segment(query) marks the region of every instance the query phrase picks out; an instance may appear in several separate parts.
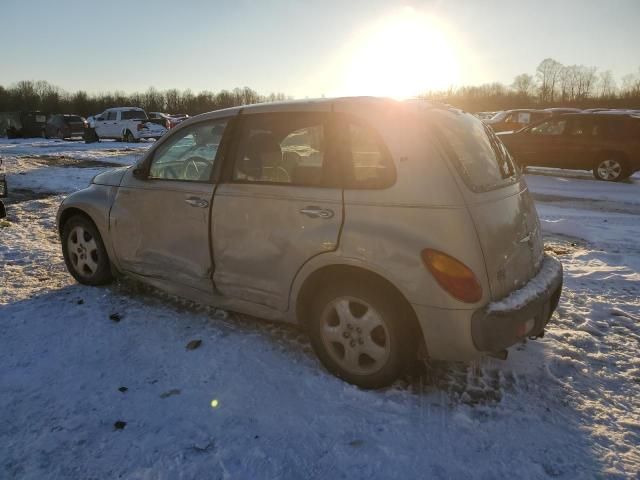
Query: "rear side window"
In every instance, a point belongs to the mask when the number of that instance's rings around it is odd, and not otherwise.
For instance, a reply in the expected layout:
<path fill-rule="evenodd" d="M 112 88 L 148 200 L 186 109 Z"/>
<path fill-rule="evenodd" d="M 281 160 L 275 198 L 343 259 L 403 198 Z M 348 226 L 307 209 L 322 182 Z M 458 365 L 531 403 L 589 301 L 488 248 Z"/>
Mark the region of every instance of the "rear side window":
<path fill-rule="evenodd" d="M 327 186 L 327 115 L 301 112 L 297 113 L 287 113 L 259 114 L 245 116 L 241 129 L 240 139 L 234 164 L 233 180 L 237 182 L 263 183 L 308 186 Z"/>
<path fill-rule="evenodd" d="M 345 188 L 385 188 L 391 186 L 395 181 L 395 168 L 388 151 L 379 135 L 373 128 L 357 122 L 348 121 L 346 129 L 349 137 L 345 177 Z"/>
<path fill-rule="evenodd" d="M 144 111 L 138 110 L 129 110 L 125 111 L 121 111 L 121 118 L 122 120 L 137 119 L 147 119 L 146 113 Z"/>
<path fill-rule="evenodd" d="M 601 136 L 603 132 L 602 123 L 593 118 L 583 117 L 585 118 L 576 118 L 572 119 L 569 131 L 570 136 L 583 138 Z"/>
<path fill-rule="evenodd" d="M 487 191 L 513 183 L 517 178 L 517 173 L 512 160 L 505 147 L 492 130 L 470 114 L 453 111 L 436 110 L 432 112 L 434 121 L 433 129 L 451 160 L 469 188 L 475 191 Z"/>

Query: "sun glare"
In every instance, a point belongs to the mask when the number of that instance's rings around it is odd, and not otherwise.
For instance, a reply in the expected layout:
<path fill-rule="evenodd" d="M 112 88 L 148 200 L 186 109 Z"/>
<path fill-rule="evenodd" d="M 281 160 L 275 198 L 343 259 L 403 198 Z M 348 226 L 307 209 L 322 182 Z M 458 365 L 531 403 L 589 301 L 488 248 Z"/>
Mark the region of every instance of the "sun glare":
<path fill-rule="evenodd" d="M 445 89 L 457 83 L 459 79 L 459 64 L 456 52 L 455 38 L 435 18 L 417 13 L 411 8 L 407 8 L 394 15 L 390 16 L 366 29 L 358 35 L 348 49 L 344 69 L 344 80 L 337 93 L 344 95 L 376 95 L 400 98 L 414 96 L 429 90 Z"/>

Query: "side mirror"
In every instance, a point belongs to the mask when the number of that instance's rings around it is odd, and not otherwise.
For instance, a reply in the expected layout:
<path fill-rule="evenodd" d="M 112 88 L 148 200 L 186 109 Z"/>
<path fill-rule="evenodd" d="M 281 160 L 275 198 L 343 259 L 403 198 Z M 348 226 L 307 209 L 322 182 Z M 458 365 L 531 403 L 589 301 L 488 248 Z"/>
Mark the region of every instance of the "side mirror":
<path fill-rule="evenodd" d="M 146 180 L 148 176 L 148 174 L 147 170 L 144 165 L 145 164 L 137 164 L 135 165 L 134 165 L 132 173 L 133 177 L 139 180 Z"/>

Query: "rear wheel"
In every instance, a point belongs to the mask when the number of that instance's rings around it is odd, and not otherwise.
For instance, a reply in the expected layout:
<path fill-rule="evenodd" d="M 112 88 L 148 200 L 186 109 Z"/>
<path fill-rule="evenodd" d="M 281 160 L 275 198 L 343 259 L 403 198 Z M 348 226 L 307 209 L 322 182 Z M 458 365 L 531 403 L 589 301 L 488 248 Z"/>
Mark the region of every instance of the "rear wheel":
<path fill-rule="evenodd" d="M 64 225 L 62 235 L 62 246 L 64 259 L 68 270 L 75 279 L 80 283 L 88 285 L 100 285 L 108 283 L 113 279 L 111 272 L 109 259 L 101 237 L 95 225 L 87 218 L 79 214 L 70 218 Z"/>
<path fill-rule="evenodd" d="M 387 386 L 397 379 L 405 370 L 408 364 L 416 355 L 417 344 L 415 336 L 410 334 L 410 319 L 405 307 L 393 297 L 388 287 L 380 282 L 364 282 L 360 278 L 333 282 L 316 295 L 312 303 L 309 330 L 312 346 L 324 366 L 332 373 L 348 382 L 364 388 L 379 388 Z"/>
<path fill-rule="evenodd" d="M 137 141 L 131 131 L 127 130 L 125 133 L 124 137 L 124 141 L 130 143 L 136 143 Z"/>
<path fill-rule="evenodd" d="M 603 155 L 596 163 L 593 169 L 594 177 L 599 180 L 616 182 L 628 178 L 631 174 L 631 172 L 627 166 L 625 161 L 618 156 L 611 154 L 609 155 Z"/>

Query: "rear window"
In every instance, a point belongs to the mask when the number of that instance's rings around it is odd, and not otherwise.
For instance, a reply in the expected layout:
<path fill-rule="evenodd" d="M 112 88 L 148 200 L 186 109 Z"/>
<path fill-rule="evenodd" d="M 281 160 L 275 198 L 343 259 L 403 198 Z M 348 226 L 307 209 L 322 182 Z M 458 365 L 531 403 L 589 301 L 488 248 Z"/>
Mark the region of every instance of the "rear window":
<path fill-rule="evenodd" d="M 432 110 L 433 128 L 447 154 L 466 183 L 474 191 L 485 191 L 495 189 L 513 183 L 517 178 L 517 171 L 512 160 L 505 147 L 492 130 L 470 114 L 454 111 Z"/>
<path fill-rule="evenodd" d="M 129 110 L 127 111 L 122 111 L 121 116 L 122 120 L 137 119 L 147 119 L 147 116 L 145 112 L 141 110 Z"/>
<path fill-rule="evenodd" d="M 67 122 L 83 122 L 83 120 L 80 116 L 68 115 L 64 117 Z"/>

